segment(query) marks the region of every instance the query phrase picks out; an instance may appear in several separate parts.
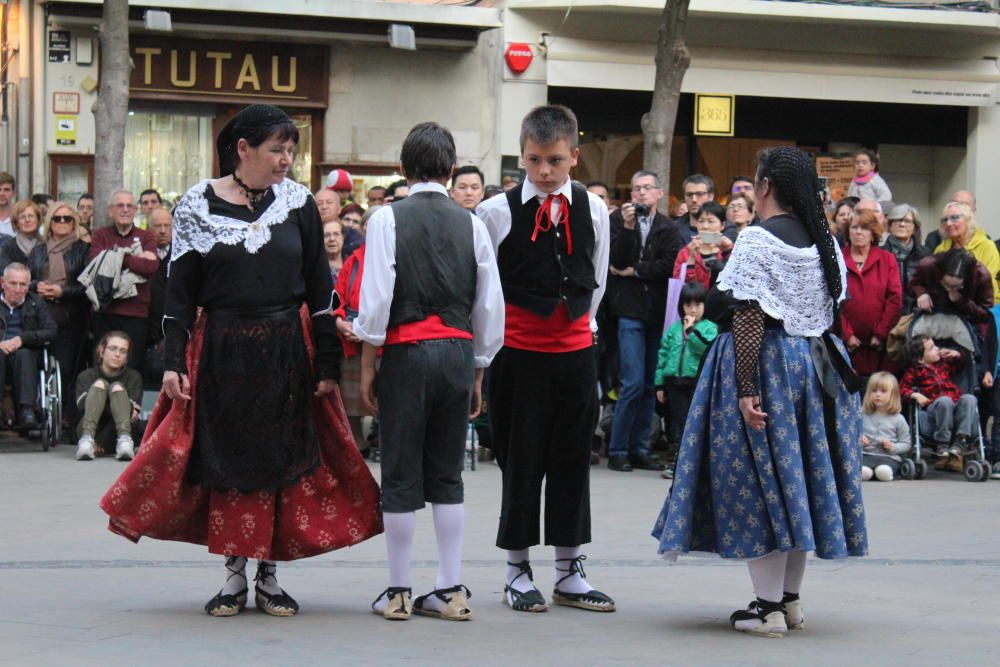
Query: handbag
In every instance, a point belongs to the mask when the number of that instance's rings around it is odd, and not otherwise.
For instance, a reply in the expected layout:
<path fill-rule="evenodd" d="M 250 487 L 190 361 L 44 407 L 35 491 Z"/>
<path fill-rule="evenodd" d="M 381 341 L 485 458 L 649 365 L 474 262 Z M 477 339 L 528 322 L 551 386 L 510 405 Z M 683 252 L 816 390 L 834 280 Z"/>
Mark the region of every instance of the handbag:
<path fill-rule="evenodd" d="M 891 360 L 902 361 L 907 337 L 914 314 L 906 314 L 901 316 L 897 323 L 890 331 L 886 343 L 886 351 Z"/>
<path fill-rule="evenodd" d="M 682 263 L 678 278 L 672 278 L 668 279 L 668 287 L 663 331 L 666 332 L 672 324 L 680 320 L 679 305 L 681 291 L 686 283 L 687 263 Z"/>

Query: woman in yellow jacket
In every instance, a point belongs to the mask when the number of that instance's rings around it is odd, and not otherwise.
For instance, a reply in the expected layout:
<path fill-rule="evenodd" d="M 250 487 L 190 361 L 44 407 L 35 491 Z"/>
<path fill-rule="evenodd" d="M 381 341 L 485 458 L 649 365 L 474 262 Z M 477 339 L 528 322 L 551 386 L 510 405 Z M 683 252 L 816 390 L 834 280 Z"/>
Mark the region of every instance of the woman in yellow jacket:
<path fill-rule="evenodd" d="M 990 272 L 994 296 L 994 303 L 1000 303 L 1000 293 L 998 289 L 997 276 L 1000 271 L 1000 253 L 994 243 L 976 223 L 975 215 L 970 207 L 963 203 L 952 201 L 944 207 L 941 222 L 942 233 L 945 238 L 935 249 L 935 254 L 945 252 L 954 247 L 963 248 L 971 253 Z"/>

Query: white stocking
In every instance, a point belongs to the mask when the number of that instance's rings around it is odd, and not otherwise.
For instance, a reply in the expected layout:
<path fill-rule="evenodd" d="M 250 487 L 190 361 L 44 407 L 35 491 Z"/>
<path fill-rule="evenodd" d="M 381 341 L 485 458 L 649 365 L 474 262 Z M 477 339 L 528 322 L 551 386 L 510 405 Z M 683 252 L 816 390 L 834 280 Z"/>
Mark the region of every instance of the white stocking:
<path fill-rule="evenodd" d="M 570 575 L 569 571 L 575 564 L 570 560 L 580 556 L 582 551 L 580 546 L 574 547 L 555 547 L 555 581 L 559 582 L 556 586 L 560 592 L 576 594 L 587 593 L 594 589 L 578 571 Z"/>
<path fill-rule="evenodd" d="M 227 577 L 225 583 L 221 591 L 223 595 L 237 595 L 247 588 L 247 581 L 245 571 L 247 560 L 245 557 L 226 557 L 225 562 Z"/>
<path fill-rule="evenodd" d="M 776 551 L 766 556 L 752 560 L 747 563 L 756 596 L 769 602 L 780 603 L 783 597 L 783 590 L 788 553 Z"/>
<path fill-rule="evenodd" d="M 411 587 L 410 573 L 411 555 L 416 525 L 416 512 L 396 513 L 385 512 L 383 516 L 389 572 L 389 587 Z M 379 599 L 375 606 L 376 611 L 384 611 L 388 604 L 387 596 Z"/>
<path fill-rule="evenodd" d="M 464 523 L 464 504 L 433 504 L 433 515 L 438 552 L 438 566 L 435 589 L 448 589 L 460 585 Z M 428 608 L 444 611 L 444 603 L 435 596 L 430 596 L 425 603 Z"/>
<path fill-rule="evenodd" d="M 799 594 L 805 571 L 807 553 L 803 551 L 793 551 L 788 554 L 784 577 L 783 591 L 786 593 Z"/>

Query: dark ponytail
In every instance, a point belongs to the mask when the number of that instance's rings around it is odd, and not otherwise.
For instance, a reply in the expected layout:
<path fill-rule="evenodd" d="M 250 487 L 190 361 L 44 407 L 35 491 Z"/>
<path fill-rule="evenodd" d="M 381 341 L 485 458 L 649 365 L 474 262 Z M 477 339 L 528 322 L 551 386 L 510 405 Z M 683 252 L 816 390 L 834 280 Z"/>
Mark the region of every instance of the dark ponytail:
<path fill-rule="evenodd" d="M 817 248 L 823 269 L 828 291 L 836 306 L 842 291 L 842 279 L 838 257 L 840 251 L 828 225 L 821 197 L 822 190 L 811 156 L 800 150 L 790 147 L 776 147 L 762 150 L 757 155 L 758 164 L 756 177 L 758 184 L 766 177 L 771 184 L 776 201 L 783 208 L 793 213 L 806 227 L 811 239 Z"/>

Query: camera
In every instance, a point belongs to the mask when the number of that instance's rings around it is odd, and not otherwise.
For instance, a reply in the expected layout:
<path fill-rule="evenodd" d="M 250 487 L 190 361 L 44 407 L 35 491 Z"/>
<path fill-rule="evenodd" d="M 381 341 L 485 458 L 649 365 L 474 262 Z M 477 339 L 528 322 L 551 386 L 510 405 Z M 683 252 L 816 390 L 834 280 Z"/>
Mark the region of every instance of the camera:
<path fill-rule="evenodd" d="M 634 203 L 633 207 L 636 217 L 641 217 L 648 218 L 650 214 L 650 209 L 647 205 L 639 203 Z"/>

